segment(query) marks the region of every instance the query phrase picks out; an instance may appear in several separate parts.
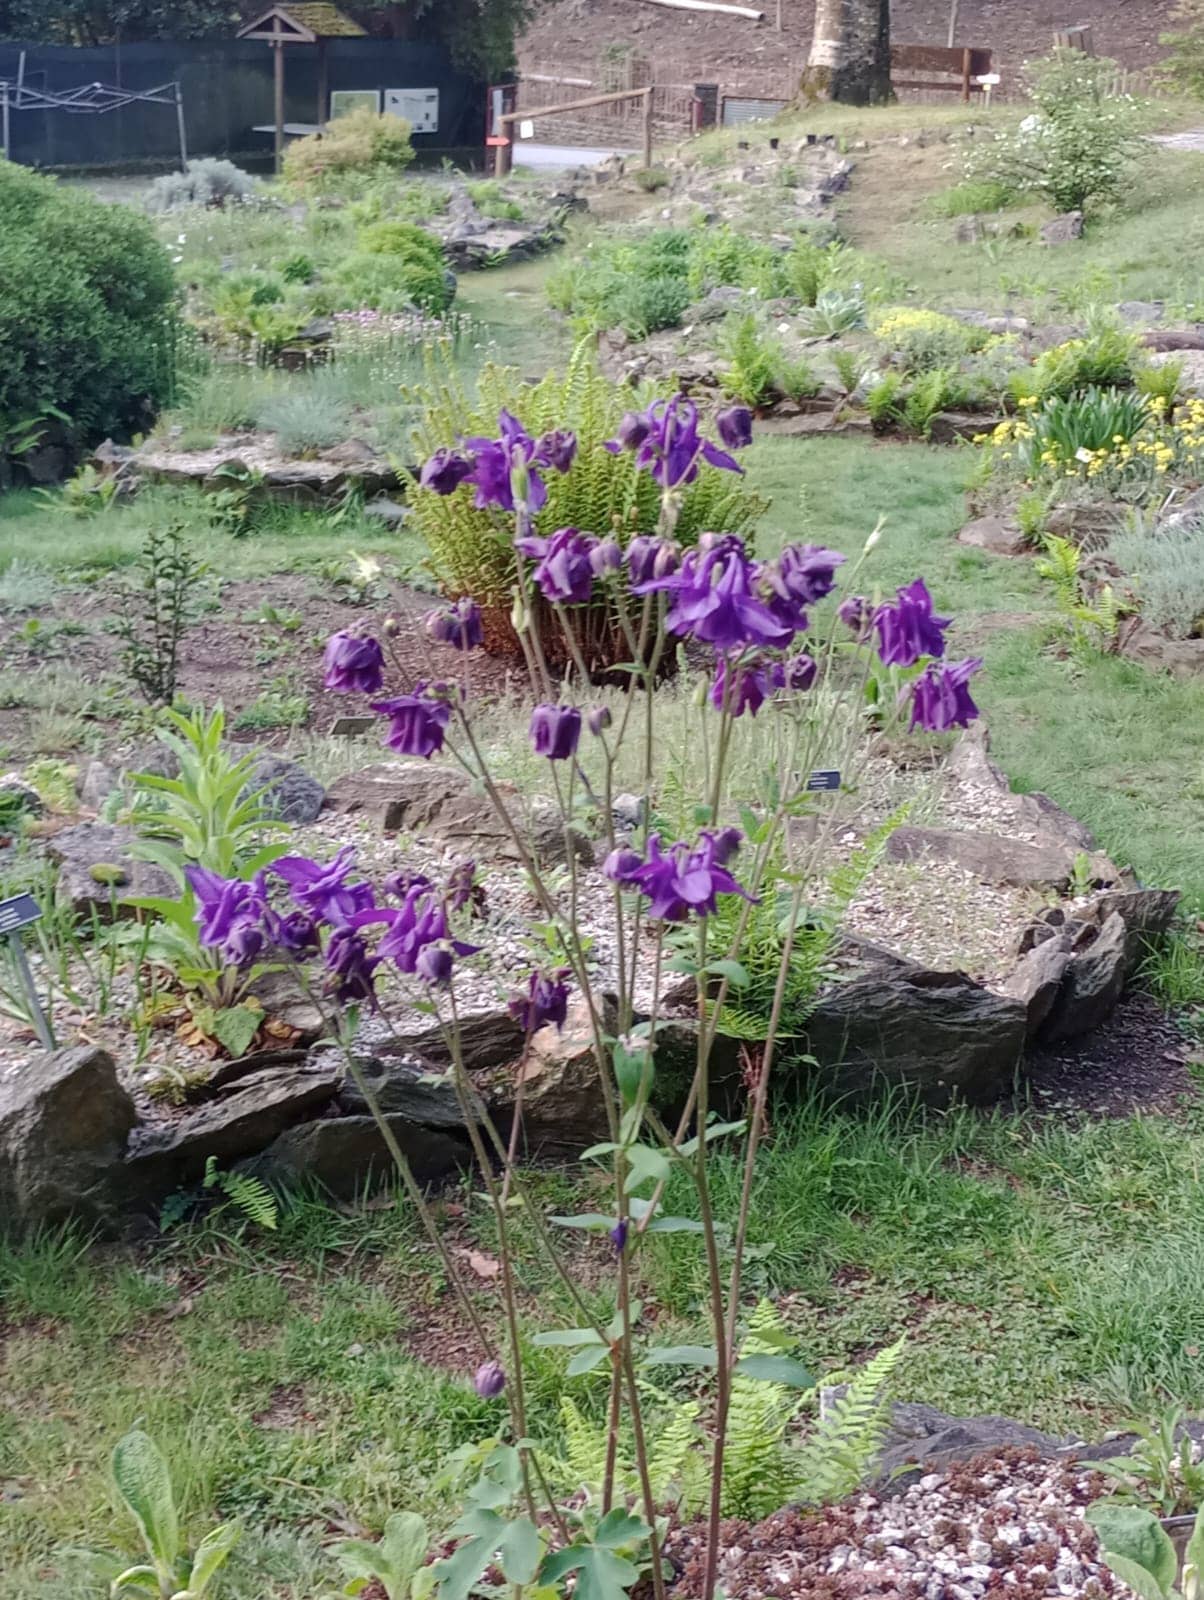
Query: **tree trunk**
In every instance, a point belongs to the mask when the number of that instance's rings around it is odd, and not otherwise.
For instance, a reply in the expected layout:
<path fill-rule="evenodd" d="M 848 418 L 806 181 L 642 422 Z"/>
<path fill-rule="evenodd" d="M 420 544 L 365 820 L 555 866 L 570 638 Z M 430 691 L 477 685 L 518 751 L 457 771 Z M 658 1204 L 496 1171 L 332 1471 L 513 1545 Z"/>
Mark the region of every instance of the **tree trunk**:
<path fill-rule="evenodd" d="M 828 100 L 860 105 L 886 102 L 893 97 L 890 82 L 890 0 L 818 0 L 813 38 L 808 63 L 800 83 L 800 97 L 805 100 Z"/>

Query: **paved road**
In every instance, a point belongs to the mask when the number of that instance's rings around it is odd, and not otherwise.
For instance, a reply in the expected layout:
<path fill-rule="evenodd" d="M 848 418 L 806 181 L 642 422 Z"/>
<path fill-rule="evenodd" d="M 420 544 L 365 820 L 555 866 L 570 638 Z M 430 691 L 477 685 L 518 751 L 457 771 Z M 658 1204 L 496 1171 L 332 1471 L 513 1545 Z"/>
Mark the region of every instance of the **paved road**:
<path fill-rule="evenodd" d="M 1204 128 L 1198 128 L 1170 135 L 1154 135 L 1151 140 L 1168 148 L 1194 152 L 1204 152 Z"/>
<path fill-rule="evenodd" d="M 627 154 L 631 152 L 608 149 L 597 149 L 550 145 L 521 140 L 516 142 L 514 149 L 514 165 L 545 170 L 599 165 L 615 154 Z"/>

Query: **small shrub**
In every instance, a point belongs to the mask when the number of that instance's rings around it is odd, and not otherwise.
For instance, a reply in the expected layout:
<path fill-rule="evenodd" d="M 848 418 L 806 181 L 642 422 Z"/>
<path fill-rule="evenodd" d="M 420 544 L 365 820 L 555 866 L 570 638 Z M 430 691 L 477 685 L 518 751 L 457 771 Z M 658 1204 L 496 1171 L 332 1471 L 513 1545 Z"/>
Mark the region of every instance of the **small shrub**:
<path fill-rule="evenodd" d="M 122 642 L 121 665 L 149 704 L 169 705 L 175 696 L 180 642 L 188 626 L 197 618 L 198 587 L 207 569 L 192 556 L 181 528 L 176 524 L 163 531 L 152 527 L 147 533 L 132 584 L 126 586 L 126 604 L 118 608 L 112 629 Z"/>
<path fill-rule="evenodd" d="M 746 233 L 722 225 L 696 234 L 690 253 L 688 279 L 692 298 L 699 299 L 713 288 L 731 286 L 754 291 L 768 298 L 779 292 L 783 284 L 783 257 L 779 250 Z"/>
<path fill-rule="evenodd" d="M 259 410 L 257 421 L 259 427 L 275 434 L 282 449 L 289 455 L 301 455 L 336 444 L 347 435 L 351 425 L 350 411 L 339 397 L 329 394 L 309 383 L 294 384 L 280 394 L 269 398 Z"/>
<path fill-rule="evenodd" d="M 303 252 L 298 252 L 285 260 L 280 267 L 281 276 L 286 284 L 295 284 L 306 285 L 312 283 L 317 275 L 317 269 L 312 257 Z"/>
<path fill-rule="evenodd" d="M 1109 542 L 1109 554 L 1133 578 L 1143 619 L 1176 638 L 1199 636 L 1204 626 L 1204 519 L 1192 519 L 1149 530 L 1139 523 L 1136 529 L 1118 535 Z"/>
<path fill-rule="evenodd" d="M 11 163 L 0 161 L 0 446 L 0 454 L 13 453 L 22 440 L 15 426 L 58 414 L 66 418 L 73 440 L 85 445 L 109 434 L 120 437 L 147 427 L 161 406 L 170 400 L 174 383 L 175 287 L 171 261 L 146 220 L 126 207 L 107 204 Z"/>
<path fill-rule="evenodd" d="M 205 158 L 189 162 L 186 172 L 164 174 L 153 182 L 146 199 L 147 209 L 154 213 L 164 213 L 191 207 L 221 208 L 231 204 L 248 203 L 256 197 L 255 179 L 230 161 L 214 158 Z"/>
<path fill-rule="evenodd" d="M 749 406 L 761 406 L 773 397 L 775 373 L 781 356 L 777 343 L 760 325 L 754 312 L 730 316 L 721 331 L 718 343 L 719 352 L 730 364 L 722 379 L 725 394 Z"/>
<path fill-rule="evenodd" d="M 799 239 L 785 258 L 783 269 L 787 291 L 808 306 L 814 305 L 825 280 L 828 263 L 828 252 L 805 237 Z"/>
<path fill-rule="evenodd" d="M 1149 400 L 1159 399 L 1164 414 L 1169 414 L 1182 398 L 1184 365 L 1183 359 L 1169 359 L 1158 364 L 1137 368 L 1133 373 L 1134 384 L 1138 392 Z"/>
<path fill-rule="evenodd" d="M 361 109 L 330 122 L 323 135 L 313 135 L 292 141 L 284 152 L 283 175 L 287 182 L 301 190 L 324 187 L 350 174 L 369 175 L 383 171 L 401 171 L 414 160 L 410 124 L 401 118 Z"/>
<path fill-rule="evenodd" d="M 1196 98 L 1204 98 L 1204 0 L 1179 0 L 1169 16 L 1176 27 L 1160 36 L 1160 42 L 1170 50 L 1164 64 L 1168 80 L 1173 88 Z"/>
<path fill-rule="evenodd" d="M 1139 351 L 1133 336 L 1118 329 L 1106 327 L 1086 338 L 1070 340 L 1042 353 L 1028 370 L 1013 374 L 1010 386 L 1015 398 L 1020 401 L 1069 396 L 1075 392 L 1095 387 L 1122 387 L 1132 384 Z"/>
<path fill-rule="evenodd" d="M 525 215 L 522 205 L 511 197 L 507 196 L 499 184 L 491 179 L 466 183 L 466 190 L 475 207 L 482 215 L 498 220 L 522 221 Z"/>
<path fill-rule="evenodd" d="M 899 360 L 905 371 L 924 372 L 956 364 L 986 339 L 982 331 L 938 312 L 917 308 L 894 308 L 886 312 L 874 322 L 873 333 Z"/>
<path fill-rule="evenodd" d="M 940 412 L 957 403 L 961 396 L 956 373 L 947 368 L 933 368 L 915 377 L 900 409 L 901 421 L 913 432 L 924 437 L 930 434 L 933 420 Z"/>
<path fill-rule="evenodd" d="M 658 166 L 654 166 L 638 170 L 635 175 L 635 181 L 638 187 L 646 193 L 656 192 L 668 186 L 671 181 L 670 175 L 664 167 Z"/>
<path fill-rule="evenodd" d="M 414 308 L 437 315 L 446 310 L 455 295 L 455 279 L 441 264 L 394 254 L 361 252 L 349 256 L 339 263 L 332 275 L 332 285 L 337 291 L 337 302 L 331 309 L 398 311 Z"/>
<path fill-rule="evenodd" d="M 1131 96 L 1110 93 L 1118 63 L 1107 58 L 1089 56 L 1078 50 L 1059 48 L 1046 58 L 1028 64 L 1025 69 L 1026 89 L 1034 108 L 1017 129 L 974 144 L 966 163 L 969 181 L 1000 183 L 1015 190 L 1045 197 L 1058 211 L 1083 210 L 1116 200 L 1128 182 L 1135 159 L 1141 150 L 1141 110 Z"/>
<path fill-rule="evenodd" d="M 663 274 L 655 277 L 633 279 L 618 296 L 614 307 L 617 324 L 635 338 L 643 338 L 660 330 L 679 326 L 691 300 L 690 290 L 682 279 Z"/>
<path fill-rule="evenodd" d="M 1002 180 L 989 178 L 980 180 L 965 180 L 934 198 L 933 208 L 938 214 L 948 217 L 989 213 L 1002 210 L 1015 203 L 1017 196 L 1014 188 Z"/>
<path fill-rule="evenodd" d="M 390 220 L 377 222 L 360 229 L 357 239 L 360 250 L 372 254 L 383 254 L 440 266 L 443 259 L 441 246 L 435 238 L 413 223 L 404 221 Z"/>
<path fill-rule="evenodd" d="M 864 327 L 866 311 L 864 298 L 858 290 L 827 289 L 820 293 L 815 302 L 800 318 L 808 333 L 838 335 Z"/>

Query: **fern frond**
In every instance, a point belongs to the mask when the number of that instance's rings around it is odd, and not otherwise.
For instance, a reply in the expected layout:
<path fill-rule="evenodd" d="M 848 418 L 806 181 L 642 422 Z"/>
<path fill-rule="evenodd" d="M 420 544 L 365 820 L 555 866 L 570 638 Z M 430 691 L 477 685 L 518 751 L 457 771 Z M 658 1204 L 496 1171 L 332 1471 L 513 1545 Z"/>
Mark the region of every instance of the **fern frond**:
<path fill-rule="evenodd" d="M 881 1351 L 853 1374 L 844 1393 L 833 1400 L 804 1445 L 794 1454 L 799 1496 L 807 1503 L 824 1506 L 851 1494 L 867 1477 L 881 1448 L 890 1424 L 890 1383 L 902 1356 L 905 1340 L 901 1339 Z"/>
<path fill-rule="evenodd" d="M 217 1188 L 253 1223 L 273 1232 L 277 1228 L 278 1208 L 275 1197 L 263 1181 L 251 1175 L 223 1171 L 218 1167 L 216 1157 L 210 1155 L 207 1159 L 203 1182 L 206 1188 Z"/>

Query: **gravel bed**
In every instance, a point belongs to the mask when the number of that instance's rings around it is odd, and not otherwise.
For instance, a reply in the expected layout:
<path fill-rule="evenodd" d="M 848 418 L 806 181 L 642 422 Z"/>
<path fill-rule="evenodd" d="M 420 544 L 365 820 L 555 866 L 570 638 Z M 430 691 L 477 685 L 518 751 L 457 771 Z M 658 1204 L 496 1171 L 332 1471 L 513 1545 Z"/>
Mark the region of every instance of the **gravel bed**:
<path fill-rule="evenodd" d="M 865 1493 L 818 1513 L 789 1508 L 755 1525 L 733 1520 L 724 1526 L 720 1579 L 727 1600 L 863 1600 L 979 1600 L 988 1596 L 1008 1596 L 1012 1600 L 1087 1600 L 1131 1594 L 1099 1561 L 1096 1537 L 1083 1518 L 1083 1508 L 1104 1491 L 1102 1476 L 1071 1463 L 1043 1460 L 1032 1450 L 1004 1449 L 923 1477 L 893 1497 Z M 697 1524 L 672 1533 L 666 1547 L 679 1573 L 673 1592 L 681 1600 L 690 1600 L 702 1592 L 705 1527 Z"/>

